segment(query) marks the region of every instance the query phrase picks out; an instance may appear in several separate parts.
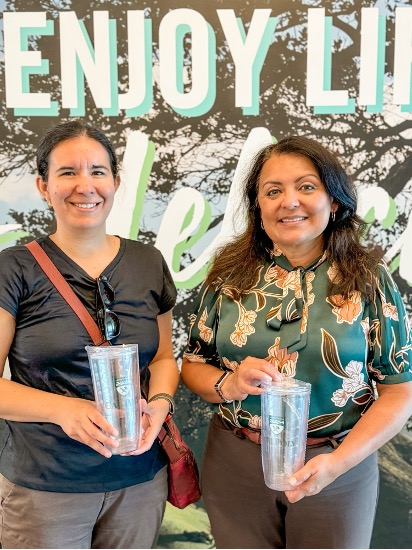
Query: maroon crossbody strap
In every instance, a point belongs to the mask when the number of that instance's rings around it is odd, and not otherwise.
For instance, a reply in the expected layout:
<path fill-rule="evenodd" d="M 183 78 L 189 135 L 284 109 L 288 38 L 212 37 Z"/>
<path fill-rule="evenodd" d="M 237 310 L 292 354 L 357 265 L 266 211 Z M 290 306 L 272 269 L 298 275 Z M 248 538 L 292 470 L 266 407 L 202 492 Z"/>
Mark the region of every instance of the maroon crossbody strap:
<path fill-rule="evenodd" d="M 44 272 L 51 281 L 62 296 L 67 302 L 79 318 L 89 334 L 95 346 L 104 345 L 109 345 L 102 336 L 100 329 L 85 307 L 44 250 L 37 241 L 32 241 L 25 245 L 34 257 Z"/>

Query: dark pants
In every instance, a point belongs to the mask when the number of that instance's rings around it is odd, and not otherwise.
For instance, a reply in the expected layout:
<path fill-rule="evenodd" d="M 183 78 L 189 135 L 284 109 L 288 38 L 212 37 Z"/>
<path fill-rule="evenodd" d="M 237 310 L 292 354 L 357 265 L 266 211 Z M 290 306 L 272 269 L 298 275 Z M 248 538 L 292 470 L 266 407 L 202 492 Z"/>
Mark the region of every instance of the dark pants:
<path fill-rule="evenodd" d="M 212 532 L 217 548 L 343 548 L 369 549 L 377 503 L 378 489 L 378 469 L 376 452 L 314 496 L 306 497 L 294 504 L 289 503 L 284 493 L 270 489 L 264 484 L 260 447 L 247 439 L 240 439 L 214 414 L 209 430 L 202 470 L 202 488 L 205 505 L 210 519 Z M 325 446 L 307 449 L 306 461 L 318 454 L 333 452 L 332 448 Z"/>

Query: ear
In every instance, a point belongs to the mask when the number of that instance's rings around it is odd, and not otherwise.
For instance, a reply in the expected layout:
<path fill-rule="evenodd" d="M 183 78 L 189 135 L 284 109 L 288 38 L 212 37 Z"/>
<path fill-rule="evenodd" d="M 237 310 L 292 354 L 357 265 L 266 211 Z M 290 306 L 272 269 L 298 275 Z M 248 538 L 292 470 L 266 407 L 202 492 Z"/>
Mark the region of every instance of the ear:
<path fill-rule="evenodd" d="M 336 212 L 338 208 L 338 204 L 334 201 L 333 200 L 331 207 L 331 212 L 335 213 Z"/>
<path fill-rule="evenodd" d="M 118 174 L 117 174 L 114 180 L 115 187 L 115 191 L 116 193 L 119 188 L 121 181 L 120 175 Z"/>
<path fill-rule="evenodd" d="M 47 184 L 39 174 L 36 178 L 36 186 L 39 192 L 48 204 L 50 201 L 50 195 L 49 193 Z"/>

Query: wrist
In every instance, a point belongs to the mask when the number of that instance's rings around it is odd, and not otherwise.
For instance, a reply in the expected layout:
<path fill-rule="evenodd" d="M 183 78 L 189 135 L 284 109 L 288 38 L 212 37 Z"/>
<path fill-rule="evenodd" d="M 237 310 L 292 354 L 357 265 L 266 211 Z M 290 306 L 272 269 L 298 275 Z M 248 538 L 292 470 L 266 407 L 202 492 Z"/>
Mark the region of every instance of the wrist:
<path fill-rule="evenodd" d="M 149 398 L 147 402 L 150 403 L 154 401 L 160 400 L 165 401 L 168 403 L 169 410 L 169 414 L 173 415 L 175 408 L 175 403 L 172 395 L 162 392 L 160 393 L 155 394 Z"/>
<path fill-rule="evenodd" d="M 67 417 L 69 413 L 67 407 L 70 407 L 73 399 L 82 399 L 80 398 L 65 396 L 58 394 L 51 393 L 47 395 L 46 399 L 42 401 L 42 417 L 37 421 L 43 422 L 47 422 L 62 426 L 63 422 Z M 93 402 L 95 407 L 97 408 L 95 402 Z"/>
<path fill-rule="evenodd" d="M 222 402 L 229 403 L 233 402 L 224 391 L 223 389 L 229 377 L 233 374 L 235 374 L 231 371 L 226 371 L 228 372 L 225 372 L 219 377 L 214 386 L 214 389 L 217 394 L 222 401 Z"/>

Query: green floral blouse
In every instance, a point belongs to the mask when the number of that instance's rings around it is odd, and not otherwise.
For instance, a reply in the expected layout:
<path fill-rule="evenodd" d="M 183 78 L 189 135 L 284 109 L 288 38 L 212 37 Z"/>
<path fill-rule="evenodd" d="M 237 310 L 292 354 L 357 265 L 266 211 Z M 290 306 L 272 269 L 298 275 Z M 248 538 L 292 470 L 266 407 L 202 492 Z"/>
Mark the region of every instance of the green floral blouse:
<path fill-rule="evenodd" d="M 384 263 L 379 264 L 377 293 L 373 302 L 365 303 L 357 291 L 344 301 L 340 295 L 333 302 L 327 296 L 328 282 L 338 275 L 336 267 L 327 260 L 325 254 L 306 267 L 293 268 L 278 248 L 259 269 L 256 284 L 241 298 L 236 288 L 219 281 L 212 287 L 202 286 L 197 306 L 190 319 L 190 331 L 188 345 L 184 355 L 188 360 L 212 364 L 223 370 L 236 370 L 241 361 L 248 356 L 263 358 L 275 365 L 284 375 L 308 382 L 312 384 L 308 430 L 312 437 L 333 435 L 353 427 L 375 398 L 372 380 L 386 385 L 412 380 L 412 353 L 411 332 L 407 315 L 397 287 Z M 260 396 L 249 395 L 245 400 L 219 404 L 219 412 L 234 425 L 257 429 L 261 427 Z"/>

